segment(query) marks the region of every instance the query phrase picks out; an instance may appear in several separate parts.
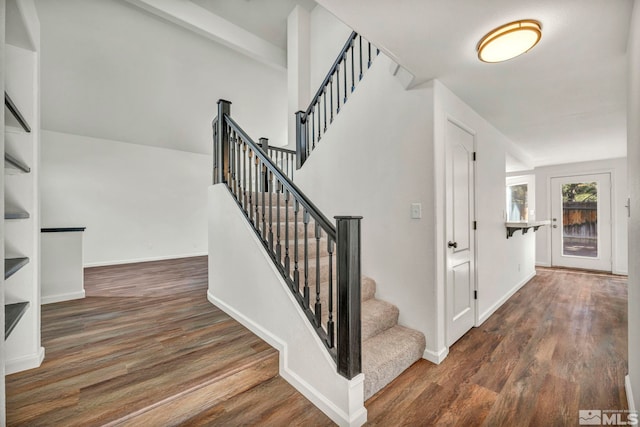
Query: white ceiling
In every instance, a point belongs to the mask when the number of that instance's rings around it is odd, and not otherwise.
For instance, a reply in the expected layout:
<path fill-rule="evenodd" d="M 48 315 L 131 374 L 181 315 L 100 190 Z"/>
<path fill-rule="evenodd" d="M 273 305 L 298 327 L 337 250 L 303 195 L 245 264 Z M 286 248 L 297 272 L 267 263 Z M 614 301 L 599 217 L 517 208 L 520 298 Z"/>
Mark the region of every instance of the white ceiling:
<path fill-rule="evenodd" d="M 632 0 L 495 0 L 487 1 L 465 0 L 405 0 L 390 2 L 386 0 L 317 0 L 320 4 L 378 45 L 398 62 L 415 75 L 417 83 L 437 78 L 530 155 L 535 166 L 626 156 L 626 45 Z M 543 24 L 543 35 L 540 43 L 529 53 L 501 64 L 486 64 L 477 60 L 475 48 L 482 36 L 495 27 L 519 19 L 537 19 Z"/>
<path fill-rule="evenodd" d="M 315 0 L 190 0 L 194 3 L 254 34 L 279 47 L 286 50 L 286 39 L 287 17 L 297 4 L 310 11 L 316 6 Z"/>
<path fill-rule="evenodd" d="M 317 0 L 319 4 L 364 35 L 416 76 L 415 83 L 437 78 L 530 155 L 534 166 L 626 156 L 626 44 L 632 0 L 397 0 Z M 121 1 L 37 0 L 42 26 L 42 49 L 43 125 L 46 129 L 199 152 L 210 152 L 208 124 L 215 99 L 228 97 L 256 135 L 286 140 L 286 73 L 258 64 L 261 78 L 248 78 L 254 61 Z M 286 47 L 286 17 L 296 4 L 312 10 L 315 0 L 191 0 L 195 4 L 282 48 Z M 487 64 L 477 61 L 475 47 L 479 39 L 492 28 L 517 19 L 537 19 L 543 23 L 542 41 L 530 52 L 505 63 Z M 234 78 L 239 74 L 248 76 L 245 80 Z"/>

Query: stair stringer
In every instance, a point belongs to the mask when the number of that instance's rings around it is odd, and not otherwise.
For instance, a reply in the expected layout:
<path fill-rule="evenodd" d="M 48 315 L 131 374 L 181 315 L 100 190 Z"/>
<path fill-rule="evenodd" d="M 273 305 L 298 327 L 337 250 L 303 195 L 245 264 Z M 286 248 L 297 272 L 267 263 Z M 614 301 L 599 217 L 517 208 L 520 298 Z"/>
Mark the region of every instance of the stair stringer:
<path fill-rule="evenodd" d="M 364 375 L 360 374 L 350 381 L 337 373 L 335 364 L 314 330 L 277 269 L 224 184 L 218 184 L 209 188 L 208 200 L 209 286 L 207 294 L 208 300 L 275 348 L 280 352 L 279 371 L 281 376 L 339 425 L 346 426 L 359 426 L 365 423 L 367 413 L 364 404 Z"/>

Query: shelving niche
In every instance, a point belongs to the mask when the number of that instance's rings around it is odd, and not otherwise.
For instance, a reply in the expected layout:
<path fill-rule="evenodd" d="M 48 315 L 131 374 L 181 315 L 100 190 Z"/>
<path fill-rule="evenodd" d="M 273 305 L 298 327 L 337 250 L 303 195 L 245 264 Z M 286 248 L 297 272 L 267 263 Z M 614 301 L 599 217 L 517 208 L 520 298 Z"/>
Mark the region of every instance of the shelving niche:
<path fill-rule="evenodd" d="M 33 0 L 6 0 L 4 59 L 4 88 L 5 102 L 4 125 L 4 186 L 4 247 L 5 269 L 3 288 L 5 329 L 4 353 L 5 373 L 10 374 L 39 366 L 44 357 L 44 350 L 41 345 L 40 292 L 40 240 L 39 193 L 38 185 L 40 130 L 40 89 L 39 85 L 40 45 L 39 22 Z"/>

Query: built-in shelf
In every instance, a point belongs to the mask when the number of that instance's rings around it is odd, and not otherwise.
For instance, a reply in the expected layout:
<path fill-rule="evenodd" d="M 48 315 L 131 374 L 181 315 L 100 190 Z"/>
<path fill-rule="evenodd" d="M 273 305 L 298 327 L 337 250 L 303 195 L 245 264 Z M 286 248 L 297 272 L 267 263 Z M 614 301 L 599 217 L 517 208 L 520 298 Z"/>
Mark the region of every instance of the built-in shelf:
<path fill-rule="evenodd" d="M 5 304 L 5 340 L 7 339 L 15 327 L 26 311 L 29 306 L 29 302 L 16 302 L 18 303 Z"/>
<path fill-rule="evenodd" d="M 11 115 L 25 132 L 31 132 L 31 129 L 29 125 L 26 120 L 12 100 L 6 92 L 4 93 L 5 99 L 5 106 L 7 110 L 11 113 Z"/>
<path fill-rule="evenodd" d="M 24 211 L 6 211 L 5 209 L 4 219 L 7 220 L 26 219 L 30 218 L 30 216 L 28 212 Z"/>
<path fill-rule="evenodd" d="M 17 170 L 21 172 L 28 173 L 31 171 L 30 167 L 6 153 L 4 154 L 5 166 L 6 167 L 12 169 Z"/>
<path fill-rule="evenodd" d="M 515 231 L 522 230 L 523 235 L 527 233 L 530 228 L 534 228 L 534 232 L 538 230 L 542 226 L 550 224 L 550 220 L 541 220 L 543 221 L 513 222 L 506 222 L 505 224 L 507 232 L 507 239 L 513 236 Z"/>
<path fill-rule="evenodd" d="M 27 264 L 29 263 L 29 258 L 25 257 L 21 257 L 19 258 L 6 258 L 5 261 L 5 275 L 4 273 L 5 280 L 9 278 Z"/>

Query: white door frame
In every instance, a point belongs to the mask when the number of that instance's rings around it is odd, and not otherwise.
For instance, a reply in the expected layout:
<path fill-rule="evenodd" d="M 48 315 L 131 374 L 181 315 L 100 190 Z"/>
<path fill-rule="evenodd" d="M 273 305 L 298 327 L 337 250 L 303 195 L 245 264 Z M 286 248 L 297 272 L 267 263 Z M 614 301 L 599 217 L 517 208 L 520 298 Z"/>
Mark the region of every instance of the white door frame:
<path fill-rule="evenodd" d="M 471 189 L 473 193 L 473 203 L 471 207 L 473 219 L 475 222 L 478 208 L 477 192 L 477 170 L 475 158 L 475 154 L 477 150 L 477 134 L 473 129 L 451 116 L 447 114 L 445 118 L 444 141 L 443 152 L 444 169 L 443 167 L 445 192 L 444 197 L 445 204 L 444 209 L 445 216 L 444 221 L 443 240 L 444 262 L 444 308 L 445 320 L 444 324 L 445 340 L 445 346 L 448 350 L 450 346 L 450 334 L 449 321 L 450 317 L 448 285 L 449 255 L 447 246 L 447 238 L 448 234 L 446 212 L 447 214 L 447 156 L 448 142 L 446 139 L 446 126 L 450 123 L 460 128 L 473 136 L 473 146 L 474 158 L 472 162 L 472 167 L 473 185 Z M 472 257 L 473 289 L 476 294 L 478 293 L 477 270 L 477 258 L 478 238 L 476 229 L 473 226 L 470 231 L 473 233 L 473 252 Z M 480 326 L 478 299 L 474 299 L 472 304 L 474 308 L 474 327 Z"/>

